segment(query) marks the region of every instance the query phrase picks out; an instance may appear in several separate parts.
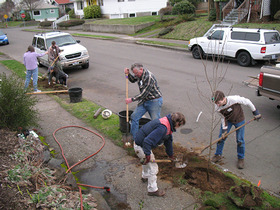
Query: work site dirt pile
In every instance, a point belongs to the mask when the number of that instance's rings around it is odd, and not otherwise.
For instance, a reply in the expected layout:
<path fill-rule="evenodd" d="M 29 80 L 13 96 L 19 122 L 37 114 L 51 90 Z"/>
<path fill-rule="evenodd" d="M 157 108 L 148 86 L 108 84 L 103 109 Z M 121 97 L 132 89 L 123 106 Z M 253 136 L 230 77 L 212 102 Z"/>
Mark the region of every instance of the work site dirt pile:
<path fill-rule="evenodd" d="M 53 170 L 43 163 L 43 153 L 46 148 L 38 139 L 34 141 L 34 137 L 31 134 L 24 138 L 24 134 L 19 137 L 17 136 L 17 132 L 12 132 L 1 128 L 0 143 L 0 209 L 14 210 L 51 209 L 76 209 L 80 208 L 80 194 L 78 190 L 73 188 L 65 182 L 66 178 L 65 174 L 58 170 Z M 83 195 L 83 205 L 91 209 L 96 209 L 97 204 L 95 198 L 90 194 L 86 195 Z"/>
<path fill-rule="evenodd" d="M 188 149 L 184 148 L 178 144 L 174 144 L 174 155 L 182 154 L 188 158 L 188 165 L 184 168 L 177 168 L 171 163 L 159 163 L 159 175 L 160 179 L 161 179 L 173 182 L 175 186 L 181 189 L 198 197 L 204 195 L 206 191 L 216 194 L 222 193 L 227 194 L 227 199 L 241 209 L 252 209 L 255 207 L 259 207 L 263 205 L 263 199 L 260 194 L 264 191 L 258 187 L 252 185 L 247 183 L 242 183 L 238 185 L 234 179 L 229 176 L 226 176 L 224 172 L 211 164 L 202 156 L 198 156 L 197 153 L 188 151 Z M 162 159 L 166 158 L 165 147 L 161 146 L 153 150 L 154 155 L 158 159 Z M 224 206 L 216 206 L 216 209 L 221 209 L 225 210 L 227 208 Z M 201 210 L 205 209 L 205 205 L 199 209 Z M 267 209 L 274 209 L 267 206 L 266 210 Z M 211 208 L 215 206 L 214 204 L 211 204 Z M 199 188 L 199 192 L 195 190 Z"/>

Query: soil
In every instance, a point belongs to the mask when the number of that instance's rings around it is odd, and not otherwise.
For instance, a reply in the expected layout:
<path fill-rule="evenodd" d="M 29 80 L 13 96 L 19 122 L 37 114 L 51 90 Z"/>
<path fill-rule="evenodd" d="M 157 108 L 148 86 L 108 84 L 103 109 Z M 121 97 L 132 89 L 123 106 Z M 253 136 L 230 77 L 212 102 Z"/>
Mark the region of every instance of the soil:
<path fill-rule="evenodd" d="M 197 153 L 188 151 L 187 149 L 178 144 L 174 144 L 174 159 L 179 154 L 184 154 L 184 160 L 187 160 L 187 166 L 184 168 L 176 168 L 174 163 L 158 163 L 159 167 L 159 172 L 158 177 L 163 180 L 172 182 L 175 187 L 179 187 L 189 193 L 194 193 L 194 189 L 198 189 L 201 194 L 207 191 L 213 192 L 215 194 L 227 192 L 231 191 L 234 196 L 228 198 L 240 208 L 250 209 L 255 206 L 260 206 L 262 203 L 262 199 L 260 196 L 262 190 L 256 187 L 245 185 L 237 186 L 234 180 L 224 175 L 222 171 L 217 169 L 214 165 L 210 164 L 203 156 L 198 156 Z M 18 145 L 18 140 L 17 133 L 6 130 L 0 130 L 0 192 L 0 209 L 14 209 L 12 210 L 39 209 L 33 204 L 29 204 L 25 201 L 30 198 L 30 194 L 34 193 L 36 189 L 36 185 L 32 184 L 20 183 L 15 184 L 5 179 L 7 176 L 7 170 L 15 167 L 18 163 L 12 160 L 9 155 L 13 154 Z M 45 89 L 60 90 L 64 90 L 68 88 L 58 84 L 59 85 L 54 84 L 48 85 L 47 79 L 38 80 L 38 87 L 44 87 Z M 164 146 L 160 146 L 153 150 L 156 159 L 167 159 L 167 157 Z M 241 204 L 236 201 L 236 197 L 242 198 L 246 198 L 243 204 Z M 253 190 L 254 195 L 250 194 Z M 181 186 L 188 186 L 184 188 Z M 224 206 L 223 209 L 227 209 Z"/>

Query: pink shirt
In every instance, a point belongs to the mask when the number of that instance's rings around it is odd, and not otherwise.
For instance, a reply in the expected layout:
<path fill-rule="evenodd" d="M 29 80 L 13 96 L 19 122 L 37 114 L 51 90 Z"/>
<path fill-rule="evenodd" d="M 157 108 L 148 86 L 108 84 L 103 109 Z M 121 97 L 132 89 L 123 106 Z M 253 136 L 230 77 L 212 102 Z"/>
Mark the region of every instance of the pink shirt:
<path fill-rule="evenodd" d="M 25 53 L 24 54 L 23 56 L 24 64 L 27 70 L 33 70 L 37 68 L 37 57 L 41 57 L 45 55 L 44 53 L 38 54 L 40 53 L 32 52 L 29 51 Z"/>

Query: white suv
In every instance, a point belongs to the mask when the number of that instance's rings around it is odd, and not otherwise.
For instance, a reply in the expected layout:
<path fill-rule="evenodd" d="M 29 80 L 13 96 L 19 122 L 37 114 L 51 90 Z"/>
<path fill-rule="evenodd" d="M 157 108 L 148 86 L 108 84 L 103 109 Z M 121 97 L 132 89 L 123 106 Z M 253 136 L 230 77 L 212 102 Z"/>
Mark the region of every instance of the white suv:
<path fill-rule="evenodd" d="M 192 51 L 193 58 L 199 59 L 204 57 L 208 55 L 213 56 L 220 56 L 237 59 L 238 64 L 242 66 L 248 66 L 251 64 L 255 64 L 257 60 L 277 60 L 280 56 L 280 36 L 278 30 L 258 29 L 236 28 L 215 28 L 212 32 L 210 36 L 204 37 L 199 37 L 191 39 L 188 46 L 189 50 Z"/>
<path fill-rule="evenodd" d="M 89 54 L 86 48 L 78 43 L 80 43 L 80 41 L 79 40 L 75 40 L 69 33 L 61 32 L 51 32 L 47 33 L 39 33 L 33 36 L 32 45 L 37 53 L 42 53 L 46 52 L 51 45 L 52 41 L 55 41 L 56 43 L 62 51 L 59 56 L 62 68 L 67 68 L 71 67 L 80 66 L 84 69 L 87 69 L 89 66 Z M 45 55 L 41 57 L 38 57 L 38 61 L 39 67 L 43 65 L 48 67 L 50 65 L 48 59 L 48 55 Z"/>

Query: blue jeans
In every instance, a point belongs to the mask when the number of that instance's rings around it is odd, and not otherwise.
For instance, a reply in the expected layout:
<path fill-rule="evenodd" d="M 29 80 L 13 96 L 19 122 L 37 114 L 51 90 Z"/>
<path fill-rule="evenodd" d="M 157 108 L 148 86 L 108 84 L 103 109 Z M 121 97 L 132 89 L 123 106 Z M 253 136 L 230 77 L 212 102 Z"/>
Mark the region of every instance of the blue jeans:
<path fill-rule="evenodd" d="M 245 126 L 243 126 L 243 127 L 236 131 L 236 135 L 237 149 L 237 155 L 238 159 L 244 159 L 245 155 L 245 139 L 244 141 Z M 224 140 L 222 140 L 217 143 L 217 146 L 215 155 L 222 155 L 222 153 L 224 145 L 226 139 Z M 244 124 L 245 122 L 245 120 L 242 121 L 238 123 L 232 123 L 228 122 L 228 128 L 227 132 L 229 133 L 233 124 L 235 127 L 236 128 Z M 222 135 L 222 127 L 221 125 L 219 137 L 219 139 Z"/>
<path fill-rule="evenodd" d="M 38 67 L 32 70 L 28 70 L 25 72 L 27 72 L 26 74 L 25 87 L 24 87 L 26 90 L 29 85 L 31 78 L 32 75 L 33 79 L 33 85 L 34 91 L 37 91 L 37 87 L 38 75 Z"/>
<path fill-rule="evenodd" d="M 148 112 L 152 120 L 160 118 L 160 114 L 163 101 L 162 97 L 160 98 L 159 98 L 151 100 L 145 102 L 141 105 L 136 107 L 134 111 L 131 116 L 131 128 L 130 132 L 132 135 L 134 140 L 139 127 L 139 121 L 146 112 Z"/>

